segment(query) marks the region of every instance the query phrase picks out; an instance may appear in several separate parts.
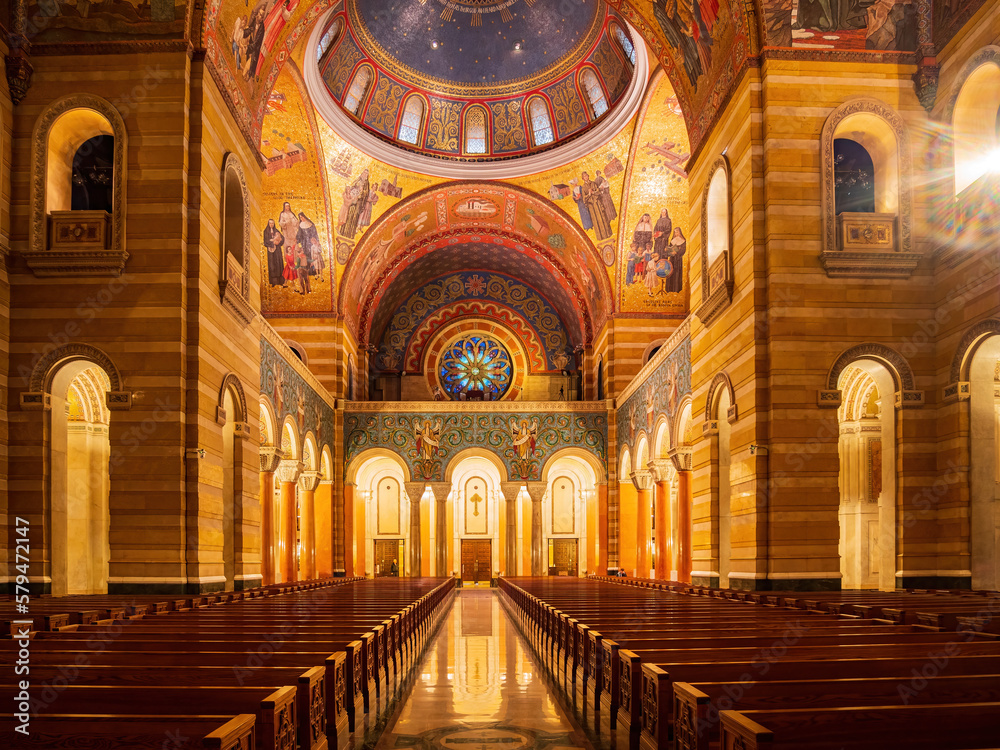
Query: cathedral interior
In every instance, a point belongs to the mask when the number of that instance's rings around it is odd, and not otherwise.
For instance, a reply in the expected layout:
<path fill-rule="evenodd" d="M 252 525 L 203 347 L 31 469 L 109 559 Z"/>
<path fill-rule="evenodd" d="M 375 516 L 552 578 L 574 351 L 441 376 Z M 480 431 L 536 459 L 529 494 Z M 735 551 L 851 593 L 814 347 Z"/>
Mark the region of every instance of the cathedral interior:
<path fill-rule="evenodd" d="M 1000 4 L 991 0 L 816 2 L 809 0 L 359 0 L 68 1 L 55 5 L 9 0 L 4 4 L 6 81 L 0 87 L 0 494 L 7 587 L 21 574 L 47 594 L 197 594 L 332 577 L 450 577 L 484 585 L 503 576 L 628 575 L 745 591 L 1000 587 L 1000 288 L 997 206 L 1000 177 Z M 18 522 L 30 525 L 31 559 L 24 573 L 16 556 Z"/>
<path fill-rule="evenodd" d="M 26 750 L 495 750 L 996 750 L 1000 714 L 1000 0 L 0 0 L 0 546 L 0 745 Z"/>

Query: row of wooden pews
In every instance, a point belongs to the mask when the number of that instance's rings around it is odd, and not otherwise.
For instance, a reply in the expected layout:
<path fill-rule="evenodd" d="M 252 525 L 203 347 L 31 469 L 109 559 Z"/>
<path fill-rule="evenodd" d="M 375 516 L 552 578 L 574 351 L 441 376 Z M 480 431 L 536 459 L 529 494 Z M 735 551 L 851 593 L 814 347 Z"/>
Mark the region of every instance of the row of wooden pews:
<path fill-rule="evenodd" d="M 27 738 L 13 731 L 17 718 L 6 707 L 0 717 L 0 731 L 12 739 L 10 748 L 71 747 L 252 750 L 341 750 L 352 736 L 358 747 L 383 714 L 445 610 L 454 590 L 454 579 L 383 578 L 374 581 L 334 579 L 327 582 L 268 587 L 256 595 L 197 604 L 191 596 L 180 606 L 149 611 L 145 601 L 104 597 L 101 606 L 137 608 L 139 613 L 32 632 L 28 646 L 30 658 L 31 733 Z M 16 638 L 0 643 L 0 661 L 8 678 L 0 687 L 4 707 L 16 706 L 20 688 L 13 667 L 21 646 Z M 73 601 L 67 611 L 73 613 L 81 603 Z"/>
<path fill-rule="evenodd" d="M 547 668 L 590 727 L 617 748 L 704 750 L 711 748 L 807 748 L 817 750 L 840 748 L 1000 748 L 1000 636 L 993 631 L 1000 613 L 1000 597 L 990 592 L 774 592 L 758 593 L 700 588 L 672 582 L 614 578 L 586 580 L 551 577 L 500 580 L 502 599 Z M 967 618 L 962 630 L 947 629 L 924 615 L 960 612 Z"/>

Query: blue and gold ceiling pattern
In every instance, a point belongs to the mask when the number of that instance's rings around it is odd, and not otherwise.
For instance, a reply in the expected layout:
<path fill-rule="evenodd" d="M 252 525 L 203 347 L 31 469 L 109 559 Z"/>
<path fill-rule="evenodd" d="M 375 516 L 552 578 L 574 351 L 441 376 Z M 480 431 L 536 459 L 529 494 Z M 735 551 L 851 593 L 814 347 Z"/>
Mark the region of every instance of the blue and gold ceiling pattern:
<path fill-rule="evenodd" d="M 591 128 L 601 117 L 592 106 L 583 77 L 585 69 L 593 73 L 610 111 L 623 99 L 632 76 L 632 63 L 612 33 L 614 25 L 627 32 L 627 26 L 603 0 L 566 0 L 560 3 L 536 0 L 347 0 L 343 9 L 328 20 L 328 25 L 343 24 L 343 31 L 319 64 L 329 94 L 341 107 L 360 68 L 367 66 L 371 79 L 357 111 L 348 113 L 370 132 L 401 147 L 445 159 L 486 160 L 510 158 L 548 149 Z M 400 122 L 408 100 L 413 94 L 421 98 L 422 112 L 416 144 L 398 141 Z M 465 137 L 470 107 L 479 105 L 485 114 L 485 148 L 468 149 Z M 534 138 L 529 103 L 534 96 L 543 103 L 552 128 L 552 141 Z"/>

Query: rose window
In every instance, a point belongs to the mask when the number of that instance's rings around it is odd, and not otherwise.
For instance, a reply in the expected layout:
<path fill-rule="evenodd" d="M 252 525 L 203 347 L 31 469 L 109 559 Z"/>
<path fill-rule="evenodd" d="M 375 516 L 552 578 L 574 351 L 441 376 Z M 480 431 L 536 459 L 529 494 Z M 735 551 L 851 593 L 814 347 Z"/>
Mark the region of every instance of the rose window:
<path fill-rule="evenodd" d="M 496 340 L 480 335 L 470 335 L 454 342 L 447 348 L 442 358 L 439 373 L 443 388 L 453 399 L 460 400 L 464 398 L 481 398 L 485 400 L 497 400 L 505 394 L 511 384 L 512 376 L 511 358 L 506 348 Z"/>

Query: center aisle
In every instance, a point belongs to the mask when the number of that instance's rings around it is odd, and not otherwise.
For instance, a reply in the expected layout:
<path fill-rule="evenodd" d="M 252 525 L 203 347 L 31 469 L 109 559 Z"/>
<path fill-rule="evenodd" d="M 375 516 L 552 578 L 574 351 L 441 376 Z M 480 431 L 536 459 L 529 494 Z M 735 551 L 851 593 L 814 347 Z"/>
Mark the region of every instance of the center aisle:
<path fill-rule="evenodd" d="M 490 750 L 593 748 L 580 727 L 554 699 L 532 654 L 498 600 L 499 593 L 494 590 L 460 589 L 450 613 L 425 653 L 414 680 L 376 746 L 377 750 L 400 748 Z"/>

